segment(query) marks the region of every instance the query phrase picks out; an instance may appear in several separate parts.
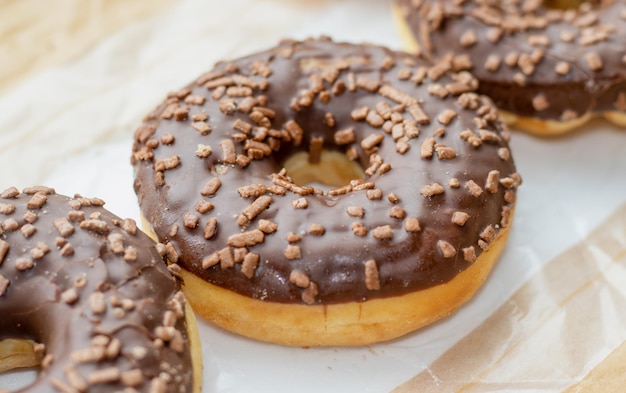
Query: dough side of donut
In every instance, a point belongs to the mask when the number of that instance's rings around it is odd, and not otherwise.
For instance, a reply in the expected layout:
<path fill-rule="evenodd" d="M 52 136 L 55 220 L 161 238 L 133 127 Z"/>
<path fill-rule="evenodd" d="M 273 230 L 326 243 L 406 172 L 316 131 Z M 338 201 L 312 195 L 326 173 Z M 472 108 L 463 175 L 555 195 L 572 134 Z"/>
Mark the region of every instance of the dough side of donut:
<path fill-rule="evenodd" d="M 539 136 L 556 136 L 564 134 L 580 127 L 592 119 L 597 118 L 603 118 L 618 126 L 626 127 L 626 114 L 620 111 L 592 112 L 587 112 L 572 120 L 556 120 L 544 118 L 518 115 L 509 111 L 499 108 L 499 112 L 502 119 L 507 125 Z M 422 48 L 416 39 L 407 20 L 404 16 L 399 3 L 395 2 L 391 5 L 392 11 L 392 15 L 403 46 L 408 52 L 415 53 L 420 53 Z M 574 5 L 579 6 L 582 2 L 577 1 L 573 3 L 566 0 L 562 1 L 558 0 L 551 3 L 554 8 L 564 9 L 573 8 Z"/>
<path fill-rule="evenodd" d="M 568 121 L 559 121 L 536 118 L 530 117 L 518 116 L 510 112 L 500 109 L 499 112 L 504 122 L 511 127 L 525 131 L 539 136 L 546 137 L 562 135 L 579 127 L 591 120 L 592 118 L 601 116 L 594 116 L 590 113 L 584 115 L 574 120 Z"/>
<path fill-rule="evenodd" d="M 626 113 L 615 111 L 613 112 L 608 112 L 604 114 L 604 118 L 610 121 L 614 124 L 622 127 L 626 127 Z"/>
<path fill-rule="evenodd" d="M 203 364 L 201 342 L 195 314 L 188 300 L 185 304 L 185 316 L 188 332 L 189 345 L 193 371 L 193 393 L 201 393 L 202 389 Z"/>
<path fill-rule="evenodd" d="M 400 36 L 400 40 L 404 49 L 405 50 L 410 53 L 417 53 L 421 52 L 420 46 L 416 39 L 415 39 L 408 23 L 405 19 L 402 12 L 401 7 L 396 3 L 392 2 L 391 6 L 392 12 L 392 16 L 394 20 L 396 28 Z"/>
<path fill-rule="evenodd" d="M 510 226 L 501 230 L 496 238 L 468 269 L 463 271 L 449 282 L 401 296 L 358 302 L 324 305 L 281 304 L 249 298 L 209 283 L 182 269 L 183 291 L 192 308 L 202 317 L 227 330 L 253 339 L 290 346 L 355 346 L 391 340 L 432 323 L 448 315 L 470 299 L 483 284 L 504 249 L 509 233 Z"/>
<path fill-rule="evenodd" d="M 11 338 L 0 341 L 0 373 L 10 371 L 15 369 L 36 367 L 39 366 L 42 358 L 41 353 L 37 353 L 35 349 L 36 344 L 34 341 L 26 339 L 15 339 Z"/>

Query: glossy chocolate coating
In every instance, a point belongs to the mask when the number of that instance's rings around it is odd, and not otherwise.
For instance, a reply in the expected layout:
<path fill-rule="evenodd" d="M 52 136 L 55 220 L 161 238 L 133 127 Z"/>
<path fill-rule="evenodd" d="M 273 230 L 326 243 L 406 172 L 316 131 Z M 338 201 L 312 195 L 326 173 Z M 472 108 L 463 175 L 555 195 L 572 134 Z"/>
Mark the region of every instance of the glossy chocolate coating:
<path fill-rule="evenodd" d="M 395 0 L 424 55 L 437 59 L 451 54 L 469 56 L 472 65 L 470 70 L 480 81 L 479 92 L 489 96 L 499 108 L 521 116 L 555 120 L 573 120 L 588 113 L 599 114 L 612 111 L 626 112 L 626 3 L 622 1 L 590 2 L 580 9 L 560 10 L 547 8 L 540 2 L 507 2 L 506 6 L 500 2 L 463 1 L 461 6 L 454 0 L 427 0 L 416 2 L 409 0 Z M 500 59 L 499 67 L 492 63 L 493 68 L 485 65 L 489 56 Z M 463 34 L 474 34 L 476 43 L 462 42 Z M 512 63 L 507 64 L 507 55 Z"/>
<path fill-rule="evenodd" d="M 0 199 L 0 338 L 30 339 L 45 345 L 42 369 L 36 381 L 21 390 L 28 393 L 61 391 L 110 392 L 132 387 L 138 391 L 190 392 L 193 386 L 191 361 L 182 294 L 151 239 L 136 229 L 132 221 L 122 220 L 102 208 L 103 201 L 92 198 L 70 198 L 56 194 L 50 188 L 36 187 L 20 193 L 15 188 L 5 191 Z M 173 331 L 171 340 L 162 333 L 164 322 Z M 117 238 L 122 242 L 112 247 L 112 241 Z M 165 390 L 150 390 L 162 384 Z"/>
<path fill-rule="evenodd" d="M 480 233 L 490 225 L 497 231 L 503 216 L 512 206 L 515 188 L 519 182 L 512 159 L 499 153 L 507 152 L 507 135 L 490 102 L 471 93 L 448 95 L 444 100 L 428 93 L 438 83 L 442 88 L 461 76 L 449 74 L 419 82 L 406 77 L 430 70 L 424 61 L 376 46 L 334 43 L 326 38 L 301 42 L 283 41 L 278 47 L 236 60 L 217 64 L 214 70 L 183 90 L 171 94 L 166 102 L 149 115 L 136 133 L 132 162 L 136 173 L 135 186 L 142 212 L 162 242 L 174 248 L 178 264 L 206 281 L 253 298 L 286 303 L 303 302 L 303 288 L 289 281 L 293 270 L 304 274 L 318 287 L 316 297 L 305 302 L 327 304 L 393 296 L 444 283 L 469 266 L 461 249 L 473 246 L 479 256 Z M 322 137 L 326 148 L 345 152 L 355 147 L 362 168 L 369 168 L 372 151 L 366 152 L 361 142 L 376 134 L 383 136 L 374 151 L 392 168 L 387 172 L 379 169 L 364 179 L 382 192 L 382 199 L 368 199 L 368 190 L 352 191 L 342 195 L 321 194 L 303 195 L 287 190 L 285 196 L 267 192 L 272 204 L 243 226 L 237 220 L 256 197 L 242 197 L 237 189 L 253 184 L 272 186 L 272 174 L 278 174 L 285 159 L 298 151 L 308 151 L 311 138 Z M 215 100 L 211 82 L 230 75 L 232 79 L 255 81 L 251 95 L 268 97 L 265 106 L 274 112 L 269 129 L 286 129 L 293 120 L 303 129 L 302 142 L 284 141 L 268 156 L 250 161 L 249 165 L 225 164 L 220 142 L 235 139 L 236 153 L 245 155 L 241 133 L 232 128 L 237 118 L 253 125 L 248 137 L 257 136 L 255 123 L 245 111 L 228 112 L 225 105 L 226 94 Z M 416 98 L 430 119 L 417 124 L 420 136 L 398 139 L 411 147 L 401 155 L 392 137 L 375 121 L 354 120 L 354 109 L 368 106 L 371 112 L 382 101 L 397 109 L 395 117 L 416 125 L 408 109 L 398 104 L 399 98 L 384 98 L 391 86 L 406 94 L 407 103 Z M 265 234 L 263 242 L 246 248 L 261 257 L 250 279 L 242 272 L 242 263 L 201 265 L 217 252 L 235 253 L 235 247 L 228 247 L 228 237 L 256 229 L 262 219 L 278 224 L 276 232 Z M 494 193 L 485 190 L 476 198 L 464 186 L 471 179 L 483 188 L 489 172 L 496 169 L 502 179 L 511 175 L 517 180 L 507 189 L 501 184 Z M 429 138 L 456 151 L 454 159 L 420 158 L 421 145 Z M 365 262 L 374 260 L 378 269 L 380 289 L 371 289 L 366 284 Z M 463 130 L 477 136 L 479 127 L 494 138 L 475 147 L 459 136 Z M 337 145 L 334 141 L 335 131 L 354 128 L 355 143 Z M 200 119 L 206 113 L 211 131 L 203 134 L 192 127 L 193 118 Z M 201 195 L 206 183 L 218 176 L 222 186 L 212 195 Z M 420 194 L 424 186 L 439 183 L 445 190 L 442 194 L 427 196 Z M 370 89 L 356 87 L 351 91 L 351 77 L 377 81 Z M 447 241 L 457 250 L 453 257 L 444 257 L 437 243 L 441 240 Z M 205 239 L 205 224 L 214 217 L 217 221 L 217 230 L 210 240 Z M 436 118 L 447 109 L 453 109 L 457 116 L 445 126 Z M 452 215 L 459 210 L 471 216 L 463 226 L 452 223 Z M 408 217 L 418 218 L 421 230 L 413 233 L 404 228 Z M 200 200 L 210 201 L 215 208 L 202 214 L 195 209 Z M 204 159 L 195 155 L 199 145 L 211 145 L 212 153 Z M 463 109 L 458 102 L 466 98 L 474 99 L 474 109 Z M 393 236 L 386 240 L 375 228 L 389 226 Z M 300 248 L 301 257 L 285 256 L 289 245 Z M 349 207 L 363 207 L 364 217 L 349 216 Z M 330 70 L 336 75 L 319 86 L 319 76 Z M 163 160 L 178 156 L 178 162 L 163 171 Z M 389 217 L 395 205 L 407 214 L 401 218 Z M 368 234 L 359 237 L 352 228 L 359 222 Z M 312 223 L 323 226 L 324 235 L 310 233 Z M 177 106 L 189 114 L 176 119 L 171 110 Z M 293 201 L 305 199 L 309 207 L 296 209 Z M 451 178 L 457 178 L 461 187 L 453 188 L 448 185 Z M 345 83 L 345 90 L 333 88 L 339 80 Z M 329 112 L 334 116 L 335 124 L 325 122 Z M 325 103 L 325 91 L 330 93 L 330 100 Z M 245 98 L 234 98 L 239 106 Z M 316 91 L 311 102 L 309 92 Z"/>

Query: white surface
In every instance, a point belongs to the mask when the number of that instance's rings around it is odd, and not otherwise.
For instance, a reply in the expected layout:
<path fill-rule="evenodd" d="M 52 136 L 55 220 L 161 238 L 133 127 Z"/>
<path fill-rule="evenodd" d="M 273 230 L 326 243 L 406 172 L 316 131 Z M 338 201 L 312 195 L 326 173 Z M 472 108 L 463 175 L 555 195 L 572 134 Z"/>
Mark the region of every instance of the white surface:
<path fill-rule="evenodd" d="M 392 22 L 387 2 L 378 0 L 317 1 L 313 2 L 282 0 L 183 1 L 166 14 L 127 29 L 112 37 L 79 60 L 35 76 L 0 98 L 0 169 L 0 190 L 12 185 L 20 187 L 41 184 L 52 186 L 60 193 L 97 196 L 106 200 L 108 209 L 123 217 L 139 218 L 132 186 L 132 170 L 129 163 L 132 133 L 144 114 L 165 96 L 166 92 L 178 88 L 208 69 L 218 59 L 235 57 L 272 46 L 282 37 L 301 38 L 326 34 L 338 40 L 367 41 L 399 48 L 399 40 Z M 238 338 L 200 321 L 205 370 L 204 392 L 358 392 L 386 392 L 419 372 L 490 314 L 535 271 L 572 244 L 584 237 L 626 200 L 626 133 L 602 122 L 596 122 L 568 137 L 545 140 L 514 132 L 511 149 L 524 183 L 519 191 L 516 217 L 507 248 L 491 277 L 473 300 L 451 317 L 400 340 L 370 347 L 317 349 L 285 348 Z"/>

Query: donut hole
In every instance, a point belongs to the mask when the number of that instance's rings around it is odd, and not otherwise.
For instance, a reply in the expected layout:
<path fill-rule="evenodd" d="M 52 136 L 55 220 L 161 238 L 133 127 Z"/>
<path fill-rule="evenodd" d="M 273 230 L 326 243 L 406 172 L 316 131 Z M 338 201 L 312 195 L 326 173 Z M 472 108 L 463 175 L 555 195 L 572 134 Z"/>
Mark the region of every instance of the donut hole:
<path fill-rule="evenodd" d="M 312 163 L 310 152 L 303 151 L 292 154 L 284 161 L 283 166 L 294 183 L 299 186 L 314 185 L 324 189 L 339 187 L 349 184 L 351 180 L 361 179 L 365 179 L 365 174 L 363 169 L 359 163 L 348 159 L 345 153 L 334 150 L 322 149 L 319 159 Z"/>
<path fill-rule="evenodd" d="M 42 358 L 42 353 L 35 350 L 37 344 L 33 341 L 25 339 L 17 339 L 11 338 L 0 341 L 0 386 L 9 391 L 14 391 L 22 389 L 30 385 L 36 381 L 39 374 Z"/>

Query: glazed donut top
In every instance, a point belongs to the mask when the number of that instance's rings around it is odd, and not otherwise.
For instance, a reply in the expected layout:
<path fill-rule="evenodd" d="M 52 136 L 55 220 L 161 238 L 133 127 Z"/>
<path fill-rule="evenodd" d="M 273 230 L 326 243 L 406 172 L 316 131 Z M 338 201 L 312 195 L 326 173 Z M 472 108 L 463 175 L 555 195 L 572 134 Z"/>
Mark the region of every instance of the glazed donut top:
<path fill-rule="evenodd" d="M 463 58 L 468 68 L 480 81 L 480 93 L 490 96 L 498 107 L 525 116 L 567 121 L 573 120 L 590 112 L 626 111 L 626 2 L 614 0 L 586 3 L 575 9 L 548 9 L 543 1 L 533 0 L 520 1 L 396 0 L 424 55 L 441 59 L 451 55 Z"/>
<path fill-rule="evenodd" d="M 249 297 L 284 303 L 338 303 L 396 295 L 444 283 L 469 266 L 509 220 L 519 180 L 507 144 L 508 137 L 490 101 L 473 93 L 477 83 L 471 75 L 429 66 L 419 58 L 371 45 L 340 44 L 323 37 L 300 42 L 284 41 L 278 47 L 230 62 L 221 62 L 186 88 L 170 94 L 165 102 L 149 115 L 136 132 L 132 161 L 136 172 L 135 186 L 142 212 L 158 236 L 169 259 L 207 281 Z M 315 161 L 321 146 L 358 161 L 366 177 L 327 191 L 303 184 L 294 184 L 283 168 L 284 161 L 297 152 L 308 152 L 311 161 Z"/>
<path fill-rule="evenodd" d="M 43 356 L 42 369 L 37 380 L 22 391 L 35 392 L 112 392 L 130 388 L 144 392 L 190 392 L 192 385 L 192 369 L 184 311 L 184 299 L 177 283 L 154 247 L 154 242 L 138 230 L 133 220 L 122 220 L 105 210 L 101 199 L 80 197 L 70 198 L 56 194 L 52 188 L 34 187 L 21 191 L 11 187 L 0 194 L 0 338 L 32 339 L 38 343 L 34 349 Z"/>

